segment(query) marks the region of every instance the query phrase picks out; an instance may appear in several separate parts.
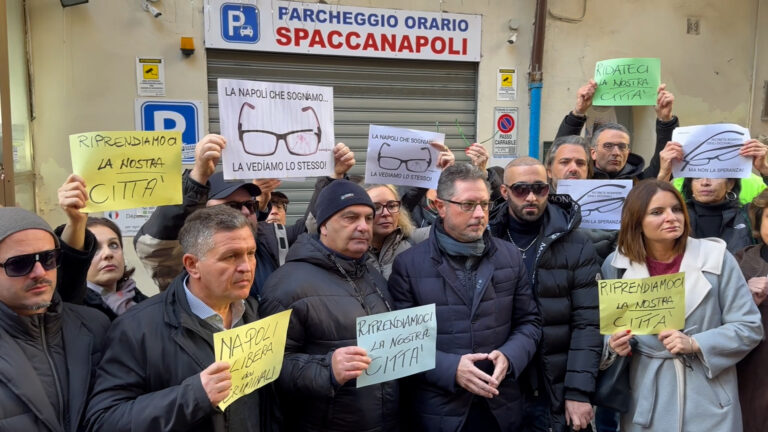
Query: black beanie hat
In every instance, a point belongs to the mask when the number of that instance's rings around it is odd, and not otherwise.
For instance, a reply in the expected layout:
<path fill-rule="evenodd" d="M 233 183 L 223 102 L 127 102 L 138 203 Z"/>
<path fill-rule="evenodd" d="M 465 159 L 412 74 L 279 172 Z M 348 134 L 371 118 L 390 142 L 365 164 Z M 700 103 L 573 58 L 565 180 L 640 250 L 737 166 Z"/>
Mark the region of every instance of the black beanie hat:
<path fill-rule="evenodd" d="M 325 222 L 338 212 L 348 207 L 355 205 L 364 205 L 369 207 L 375 211 L 373 203 L 365 190 L 360 186 L 348 180 L 340 179 L 332 182 L 321 191 L 317 198 L 315 206 L 315 215 L 318 227 L 322 226 Z"/>

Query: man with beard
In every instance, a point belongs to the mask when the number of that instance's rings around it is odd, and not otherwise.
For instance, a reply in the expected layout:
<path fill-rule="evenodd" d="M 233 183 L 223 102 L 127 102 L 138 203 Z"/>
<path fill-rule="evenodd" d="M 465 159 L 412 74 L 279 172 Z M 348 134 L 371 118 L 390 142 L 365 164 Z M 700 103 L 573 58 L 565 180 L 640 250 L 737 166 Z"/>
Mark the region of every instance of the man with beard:
<path fill-rule="evenodd" d="M 332 182 L 319 193 L 314 208 L 320 235 L 302 234 L 288 253 L 285 264 L 274 272 L 265 285 L 260 313 L 265 316 L 292 308 L 282 371 L 276 383 L 285 430 L 306 432 L 343 431 L 389 432 L 398 430 L 400 419 L 398 413 L 398 382 L 393 381 L 357 388 L 355 379 L 370 365 L 371 359 L 364 348 L 356 346 L 356 317 L 391 311 L 391 301 L 384 277 L 365 259 L 371 240 L 375 207 L 367 192 L 360 186 L 340 178 Z"/>
<path fill-rule="evenodd" d="M 547 176 L 552 187 L 556 188 L 559 180 L 564 179 L 588 179 L 591 175 L 591 164 L 589 153 L 588 143 L 586 139 L 577 135 L 569 135 L 556 138 L 549 150 L 545 162 Z"/>
<path fill-rule="evenodd" d="M 62 302 L 55 283 L 62 255 L 60 241 L 45 221 L 38 216 L 23 209 L 8 207 L 0 210 L 0 429 L 12 431 L 63 431 L 72 432 L 80 430 L 84 410 L 92 381 L 92 369 L 99 360 L 109 321 L 104 315 L 94 309 Z M 70 273 L 73 278 L 81 276 Z"/>
<path fill-rule="evenodd" d="M 541 333 L 541 320 L 519 252 L 510 243 L 491 237 L 486 228 L 492 204 L 486 173 L 468 164 L 459 164 L 444 169 L 438 182 L 436 203 L 439 216 L 432 226 L 429 239 L 400 254 L 395 260 L 389 284 L 396 308 L 401 309 L 435 303 L 437 318 L 437 349 L 434 369 L 414 376 L 404 381 L 402 393 L 405 420 L 414 430 L 437 431 L 516 431 L 522 420 L 523 407 L 518 378 L 533 356 Z"/>
<path fill-rule="evenodd" d="M 593 394 L 603 342 L 599 332 L 598 296 L 596 277 L 600 271 L 598 258 L 589 239 L 576 229 L 581 221 L 579 206 L 567 195 L 550 195 L 545 167 L 537 160 L 529 157 L 521 157 L 510 163 L 505 170 L 502 192 L 506 199 L 507 211 L 499 212 L 499 216 L 490 225 L 494 236 L 512 242 L 521 253 L 542 314 L 542 337 L 535 357 L 525 372 L 525 420 L 522 431 L 550 430 L 554 431 L 587 430 L 593 414 L 589 396 Z"/>

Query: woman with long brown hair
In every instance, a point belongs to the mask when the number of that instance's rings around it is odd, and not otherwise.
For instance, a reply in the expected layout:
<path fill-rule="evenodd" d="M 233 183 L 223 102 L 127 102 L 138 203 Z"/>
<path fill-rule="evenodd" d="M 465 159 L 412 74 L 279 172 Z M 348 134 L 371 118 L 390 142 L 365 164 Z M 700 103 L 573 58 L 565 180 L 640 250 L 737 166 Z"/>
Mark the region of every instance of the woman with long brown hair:
<path fill-rule="evenodd" d="M 633 354 L 630 369 L 631 402 L 629 411 L 621 418 L 621 431 L 719 431 L 740 432 L 742 428 L 735 364 L 760 342 L 763 332 L 759 314 L 745 281 L 734 258 L 727 250 L 724 240 L 713 238 L 695 239 L 690 237 L 690 224 L 685 204 L 680 194 L 670 183 L 652 179 L 639 182 L 627 196 L 623 210 L 617 250 L 607 258 L 602 268 L 604 279 L 637 279 L 651 276 L 685 272 L 685 325 L 683 329 L 665 329 L 657 335 L 634 335 L 628 331 L 620 331 L 607 338 L 608 359 Z M 629 340 L 633 338 L 638 342 L 635 349 L 630 348 Z"/>

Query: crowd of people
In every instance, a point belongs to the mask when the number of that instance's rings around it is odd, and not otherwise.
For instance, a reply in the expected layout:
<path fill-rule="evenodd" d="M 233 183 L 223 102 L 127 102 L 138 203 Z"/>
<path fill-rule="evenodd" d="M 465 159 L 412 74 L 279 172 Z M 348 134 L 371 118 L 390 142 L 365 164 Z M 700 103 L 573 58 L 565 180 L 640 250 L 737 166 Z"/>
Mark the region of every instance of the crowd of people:
<path fill-rule="evenodd" d="M 672 178 L 672 163 L 682 159 L 682 146 L 671 139 L 679 120 L 672 112 L 674 97 L 663 84 L 658 88 L 655 149 L 649 165 L 632 151 L 629 130 L 617 123 L 596 124 L 585 139 L 581 134 L 596 86 L 593 80 L 578 90 L 576 106 L 564 119 L 544 161 L 520 156 L 501 170 L 488 166 L 488 152 L 478 143 L 465 149 L 471 163 L 457 163 L 449 147 L 433 142 L 441 175 L 436 190 L 364 183 L 348 173 L 356 163 L 354 153 L 343 143 L 335 145 L 333 175 L 319 178 L 306 213 L 294 223 L 286 225 L 287 198 L 277 180 L 227 181 L 215 168 L 228 141 L 220 135 L 206 135 L 196 146 L 194 167 L 182 174 L 183 204 L 158 207 L 134 238 L 135 250 L 162 293 L 148 298 L 140 291 L 124 258 L 121 230 L 109 219 L 88 217 L 85 179 L 73 174 L 60 186 L 58 199 L 68 222 L 54 230 L 40 216 L 15 207 L 0 210 L 0 430 L 81 431 L 590 431 L 768 431 L 763 365 L 768 349 L 761 341 L 768 314 L 768 192 L 760 175 L 745 179 Z M 371 354 L 356 344 L 356 317 L 431 304 L 436 306 L 435 368 L 412 376 L 357 388 L 356 380 L 371 365 Z M 641 336 L 628 331 L 600 335 L 598 280 L 638 278 L 685 272 L 685 327 Z M 213 334 L 291 309 L 282 371 L 275 381 L 221 409 L 233 386 L 229 363 L 214 360 Z M 635 183 L 625 200 L 619 230 L 581 229 L 580 205 L 569 195 L 556 193 L 562 179 L 629 179 Z M 622 409 L 596 400 L 605 372 L 625 364 L 630 385 L 606 389 L 612 398 L 628 400 Z M 749 139 L 740 150 L 761 176 L 768 174 L 767 145 Z"/>

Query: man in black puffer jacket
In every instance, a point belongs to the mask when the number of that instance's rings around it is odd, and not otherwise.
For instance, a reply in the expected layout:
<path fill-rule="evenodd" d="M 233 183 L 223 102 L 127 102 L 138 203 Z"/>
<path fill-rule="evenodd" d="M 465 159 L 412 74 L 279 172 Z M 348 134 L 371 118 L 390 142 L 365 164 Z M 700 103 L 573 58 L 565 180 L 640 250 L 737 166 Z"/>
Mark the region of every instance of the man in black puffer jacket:
<path fill-rule="evenodd" d="M 356 317 L 391 311 L 391 300 L 383 276 L 371 265 L 366 263 L 366 254 L 371 240 L 374 206 L 364 189 L 350 181 L 341 179 L 332 182 L 319 193 L 315 209 L 320 235 L 302 234 L 289 251 L 286 262 L 269 277 L 264 288 L 260 314 L 266 316 L 292 308 L 282 372 L 276 383 L 285 430 L 306 432 L 323 431 L 387 432 L 398 430 L 398 383 L 392 381 L 356 389 L 356 379 L 372 361 L 364 349 L 356 346 Z"/>
<path fill-rule="evenodd" d="M 594 391 L 602 345 L 599 329 L 598 297 L 596 277 L 600 270 L 596 253 L 590 241 L 583 233 L 575 231 L 581 220 L 578 204 L 566 195 L 550 195 L 545 168 L 537 159 L 525 157 L 515 160 L 506 167 L 502 192 L 507 199 L 506 209 L 491 224 L 492 235 L 513 242 L 522 253 L 542 314 L 543 335 L 536 354 L 537 358 L 526 371 L 528 380 L 525 430 L 542 430 L 533 425 L 555 431 L 566 431 L 568 423 L 575 430 L 587 429 L 593 414 L 589 395 Z"/>
<path fill-rule="evenodd" d="M 395 261 L 389 281 L 390 291 L 398 309 L 435 303 L 437 322 L 437 350 L 434 369 L 416 375 L 403 382 L 402 398 L 406 421 L 416 430 L 431 432 L 517 431 L 522 419 L 523 401 L 517 379 L 534 355 L 541 332 L 541 320 L 520 255 L 511 244 L 491 237 L 487 230 L 490 207 L 490 188 L 484 172 L 467 164 L 457 164 L 442 171 L 437 190 L 437 205 L 439 217 L 432 226 L 429 239 L 400 254 Z"/>

